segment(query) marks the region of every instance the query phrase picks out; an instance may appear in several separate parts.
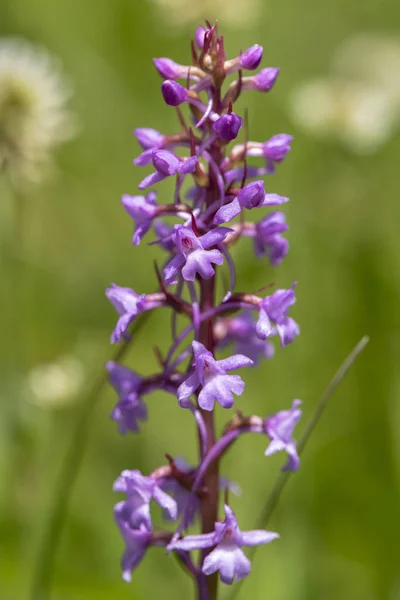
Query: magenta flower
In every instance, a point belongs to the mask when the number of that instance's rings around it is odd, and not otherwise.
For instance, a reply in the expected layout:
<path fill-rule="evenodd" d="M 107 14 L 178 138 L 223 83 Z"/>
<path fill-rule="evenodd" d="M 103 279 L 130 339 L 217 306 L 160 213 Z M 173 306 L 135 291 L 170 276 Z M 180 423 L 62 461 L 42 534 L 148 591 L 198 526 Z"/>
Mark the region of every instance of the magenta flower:
<path fill-rule="evenodd" d="M 237 375 L 228 375 L 227 372 L 236 369 L 252 365 L 253 361 L 249 358 L 243 355 L 238 354 L 222 360 L 215 360 L 211 352 L 206 349 L 203 344 L 193 340 L 192 345 L 194 356 L 194 373 L 187 378 L 178 388 L 177 393 L 179 404 L 183 407 L 187 407 L 187 400 L 197 389 L 201 384 L 202 388 L 198 397 L 198 404 L 203 410 L 212 411 L 216 400 L 223 408 L 231 408 L 234 403 L 233 394 L 240 395 L 243 393 L 245 385 L 241 377 Z"/>
<path fill-rule="evenodd" d="M 284 471 L 289 470 L 294 471 L 299 468 L 300 462 L 296 447 L 296 444 L 292 437 L 294 428 L 301 417 L 302 411 L 298 408 L 301 403 L 301 400 L 294 400 L 291 409 L 280 411 L 274 415 L 266 419 L 265 424 L 265 430 L 271 441 L 265 452 L 265 456 L 269 456 L 279 451 L 285 451 L 288 455 L 288 460 L 286 464 L 282 469 Z"/>
<path fill-rule="evenodd" d="M 144 476 L 137 470 L 124 470 L 114 484 L 113 491 L 125 493 L 127 497 L 125 508 L 129 516 L 129 521 L 136 530 L 143 525 L 150 531 L 152 530 L 150 511 L 150 503 L 152 499 L 164 510 L 165 510 L 170 518 L 175 520 L 177 517 L 177 503 L 167 494 L 161 489 L 162 480 L 159 480 Z"/>
<path fill-rule="evenodd" d="M 223 227 L 214 229 L 201 236 L 197 237 L 191 228 L 181 225 L 176 225 L 174 228 L 175 241 L 177 252 L 176 256 L 168 263 L 164 269 L 164 276 L 167 283 L 172 282 L 180 270 L 185 281 L 194 281 L 197 273 L 204 279 L 208 279 L 214 275 L 214 271 L 213 264 L 221 265 L 223 262 L 223 254 L 217 249 L 209 249 L 213 246 L 221 242 L 231 230 Z"/>
<path fill-rule="evenodd" d="M 198 161 L 198 157 L 194 156 L 181 160 L 174 154 L 166 150 L 152 150 L 152 160 L 156 171 L 143 179 L 139 185 L 139 189 L 145 189 L 170 176 L 177 175 L 184 175 L 195 172 Z"/>
<path fill-rule="evenodd" d="M 232 584 L 235 578 L 238 581 L 249 575 L 251 568 L 251 563 L 242 550 L 244 546 L 256 546 L 269 543 L 275 539 L 279 538 L 279 534 L 262 530 L 255 530 L 244 532 L 240 531 L 234 512 L 229 506 L 225 505 L 225 521 L 215 523 L 215 532 L 203 534 L 186 536 L 182 539 L 170 544 L 169 549 L 189 551 L 217 546 L 205 558 L 201 571 L 207 576 L 219 570 L 221 581 L 226 584 Z"/>
<path fill-rule="evenodd" d="M 132 241 L 134 245 L 139 245 L 142 238 L 148 231 L 150 228 L 153 220 L 157 213 L 156 198 L 155 192 L 150 191 L 146 197 L 142 196 L 132 196 L 125 194 L 122 198 L 122 203 L 127 213 L 131 216 L 135 223 L 135 229 Z"/>
<path fill-rule="evenodd" d="M 221 207 L 216 213 L 214 219 L 215 224 L 225 223 L 230 221 L 238 215 L 239 215 L 243 208 L 251 209 L 266 206 L 272 206 L 279 205 L 288 201 L 288 198 L 274 194 L 266 194 L 264 188 L 264 181 L 255 181 L 246 185 L 231 202 Z"/>

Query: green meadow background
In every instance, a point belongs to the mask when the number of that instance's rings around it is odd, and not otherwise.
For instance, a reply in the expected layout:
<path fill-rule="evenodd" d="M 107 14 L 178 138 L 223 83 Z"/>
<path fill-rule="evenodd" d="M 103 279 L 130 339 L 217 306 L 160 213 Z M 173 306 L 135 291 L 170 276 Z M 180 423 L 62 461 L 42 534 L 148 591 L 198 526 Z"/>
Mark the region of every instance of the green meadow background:
<path fill-rule="evenodd" d="M 400 308 L 399 169 L 400 137 L 395 135 L 375 154 L 364 156 L 353 154 L 334 141 L 309 137 L 290 120 L 287 108 L 291 89 L 308 78 L 327 74 L 333 50 L 346 38 L 359 31 L 399 34 L 400 5 L 393 0 L 346 2 L 339 0 L 262 2 L 261 17 L 250 27 L 220 23 L 231 55 L 255 42 L 264 45 L 264 64 L 282 67 L 278 84 L 271 95 L 248 94 L 240 106 L 248 106 L 251 137 L 262 140 L 282 131 L 295 135 L 292 151 L 266 187 L 292 199 L 286 207 L 291 252 L 277 272 L 263 262 L 256 262 L 246 239 L 233 253 L 238 269 L 237 289 L 252 291 L 270 283 L 287 287 L 297 280 L 297 303 L 292 312 L 303 331 L 297 341 L 256 370 L 245 372 L 246 392 L 236 404 L 247 414 L 266 414 L 290 405 L 293 398 L 303 399 L 304 418 L 298 427 L 298 435 L 338 365 L 365 333 L 371 336 L 370 344 L 342 383 L 303 456 L 301 469 L 290 481 L 268 527 L 281 533 L 281 540 L 257 550 L 252 573 L 241 589 L 237 600 L 400 600 L 400 406 Z M 108 340 L 117 316 L 103 294 L 110 281 L 148 293 L 155 288 L 152 261 L 160 255 L 154 247 L 131 245 L 132 224 L 120 205 L 121 193 L 134 193 L 144 171 L 131 165 L 139 147 L 130 131 L 142 125 L 173 133 L 177 125 L 173 112 L 160 101 L 160 80 L 151 63 L 152 57 L 167 55 L 182 63 L 189 58 L 189 41 L 200 16 L 178 28 L 170 27 L 155 5 L 141 0 L 3 0 L 0 6 L 0 35 L 24 37 L 59 55 L 76 89 L 71 105 L 80 122 L 80 135 L 57 153 L 58 175 L 22 197 L 23 215 L 14 228 L 1 226 L 0 397 L 0 600 L 29 600 L 34 564 L 49 516 L 58 471 L 69 446 L 82 443 L 73 433 L 89 390 L 114 351 Z M 86 449 L 66 517 L 62 538 L 55 556 L 53 600 L 134 600 L 191 598 L 192 586 L 174 561 L 160 549 L 151 550 L 129 586 L 121 580 L 119 562 L 123 547 L 112 517 L 112 508 L 118 497 L 112 491 L 112 483 L 123 468 L 138 468 L 148 473 L 163 461 L 165 452 L 195 460 L 194 428 L 190 416 L 178 408 L 172 397 L 160 394 L 148 399 L 150 418 L 139 436 L 119 436 L 109 415 L 116 397 L 108 388 L 96 402 L 89 419 Z M 252 528 L 282 463 L 283 456 L 264 459 L 265 439 L 242 439 L 223 463 L 223 473 L 239 483 L 244 493 L 231 501 L 243 529 Z M 84 382 L 70 402 L 41 403 L 34 400 L 27 378 L 33 367 L 73 355 L 84 370 Z M 125 362 L 144 374 L 155 368 L 152 346 L 168 344 L 168 312 L 160 311 L 139 331 Z M 172 189 L 168 182 L 159 186 L 159 199 L 167 202 Z M 16 202 L 2 184 L 2 204 Z M 203 17 L 217 17 L 214 3 Z M 221 598 L 228 598 L 229 589 L 221 589 Z"/>

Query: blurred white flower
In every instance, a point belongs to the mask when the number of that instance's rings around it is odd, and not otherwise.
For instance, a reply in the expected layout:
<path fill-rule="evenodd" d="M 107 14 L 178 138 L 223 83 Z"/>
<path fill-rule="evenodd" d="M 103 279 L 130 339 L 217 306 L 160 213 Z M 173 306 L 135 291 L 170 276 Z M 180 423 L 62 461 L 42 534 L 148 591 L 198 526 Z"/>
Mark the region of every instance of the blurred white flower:
<path fill-rule="evenodd" d="M 75 356 L 67 355 L 52 363 L 38 365 L 29 372 L 27 380 L 29 391 L 27 398 L 31 403 L 44 408 L 59 408 L 64 406 L 73 402 L 82 388 L 84 383 L 84 370 L 83 365 Z"/>
<path fill-rule="evenodd" d="M 393 102 L 400 103 L 400 39 L 375 33 L 360 33 L 344 41 L 337 49 L 333 57 L 332 66 L 334 72 L 352 79 L 362 79 L 382 87 Z"/>
<path fill-rule="evenodd" d="M 0 38 L 0 171 L 6 173 L 14 185 L 40 181 L 51 163 L 51 153 L 55 146 L 71 138 L 76 131 L 74 120 L 65 106 L 71 95 L 71 90 L 62 73 L 59 62 L 45 50 L 18 38 Z"/>
<path fill-rule="evenodd" d="M 244 28 L 252 26 L 259 19 L 262 5 L 261 0 L 231 0 L 203 0 L 199 2 L 192 0 L 151 0 L 158 10 L 163 21 L 167 22 L 169 26 L 176 27 L 182 27 L 192 23 L 196 25 L 206 19 L 213 21 L 217 18 L 222 23 L 227 26 Z"/>
<path fill-rule="evenodd" d="M 327 77 L 308 81 L 298 85 L 293 91 L 290 97 L 289 106 L 292 117 L 299 126 L 314 135 L 338 139 L 350 150 L 359 154 L 373 153 L 389 140 L 397 128 L 400 118 L 400 81 L 398 75 L 400 71 L 400 41 L 380 36 L 359 35 L 344 42 L 334 54 L 332 64 L 333 75 Z"/>
<path fill-rule="evenodd" d="M 326 78 L 306 82 L 293 90 L 290 100 L 290 107 L 291 115 L 298 125 L 316 136 L 329 137 L 338 139 L 354 152 L 361 154 L 374 152 L 387 141 L 394 129 L 397 121 L 399 112 L 386 93 L 379 87 L 367 83 L 334 78 Z"/>

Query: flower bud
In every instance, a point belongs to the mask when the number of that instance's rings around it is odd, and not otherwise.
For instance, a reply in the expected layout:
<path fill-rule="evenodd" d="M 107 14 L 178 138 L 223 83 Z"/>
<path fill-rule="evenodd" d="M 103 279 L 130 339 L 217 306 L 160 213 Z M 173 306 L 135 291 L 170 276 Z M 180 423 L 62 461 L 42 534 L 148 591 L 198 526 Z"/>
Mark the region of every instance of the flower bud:
<path fill-rule="evenodd" d="M 165 136 L 156 130 L 151 128 L 136 128 L 133 132 L 142 148 L 145 150 L 152 148 L 156 148 L 160 146 L 165 140 Z"/>
<path fill-rule="evenodd" d="M 274 85 L 281 69 L 277 68 L 270 67 L 261 70 L 260 72 L 253 77 L 254 89 L 263 92 L 268 92 Z"/>
<path fill-rule="evenodd" d="M 243 123 L 243 119 L 234 113 L 230 113 L 222 116 L 213 123 L 213 128 L 218 137 L 227 142 L 229 142 L 236 138 Z"/>
<path fill-rule="evenodd" d="M 241 206 L 251 209 L 257 207 L 262 206 L 265 197 L 264 182 L 260 180 L 260 181 L 251 182 L 242 189 L 239 193 L 237 197 Z"/>
<path fill-rule="evenodd" d="M 183 86 L 176 82 L 172 80 L 165 80 L 161 87 L 162 94 L 165 102 L 170 106 L 178 106 L 184 102 L 187 97 L 187 92 Z"/>
<path fill-rule="evenodd" d="M 266 158 L 274 162 L 279 162 L 283 160 L 286 155 L 290 150 L 290 144 L 294 138 L 287 134 L 278 134 L 269 139 L 268 141 L 263 144 L 263 153 Z"/>
<path fill-rule="evenodd" d="M 164 58 L 159 58 L 153 59 L 153 62 L 160 75 L 166 79 L 175 79 L 185 77 L 187 72 L 187 68 L 177 63 L 171 59 L 163 57 Z"/>
<path fill-rule="evenodd" d="M 246 50 L 240 55 L 239 59 L 240 65 L 243 69 L 252 70 L 256 69 L 259 65 L 262 59 L 263 54 L 263 50 L 262 46 L 256 44 L 252 46 Z"/>
<path fill-rule="evenodd" d="M 205 37 L 206 34 L 209 30 L 203 26 L 199 26 L 196 31 L 195 36 L 195 40 L 197 45 L 200 50 L 203 50 L 204 47 Z"/>

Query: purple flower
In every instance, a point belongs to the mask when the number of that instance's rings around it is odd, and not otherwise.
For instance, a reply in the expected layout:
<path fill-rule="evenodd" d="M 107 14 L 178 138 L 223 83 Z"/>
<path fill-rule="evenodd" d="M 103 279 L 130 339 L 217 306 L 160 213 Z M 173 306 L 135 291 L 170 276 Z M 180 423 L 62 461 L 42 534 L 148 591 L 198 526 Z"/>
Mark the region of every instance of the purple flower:
<path fill-rule="evenodd" d="M 229 142 L 236 138 L 243 123 L 242 118 L 232 112 L 228 114 L 223 115 L 214 122 L 213 128 L 218 137 L 227 142 Z"/>
<path fill-rule="evenodd" d="M 242 354 L 248 357 L 252 360 L 254 365 L 258 364 L 261 358 L 271 359 L 274 355 L 274 348 L 272 343 L 268 341 L 260 339 L 257 335 L 256 328 L 256 324 L 252 319 L 250 311 L 246 311 L 242 315 L 228 319 L 224 319 L 216 323 L 215 329 L 217 336 L 220 329 L 221 333 L 221 342 L 220 347 L 224 347 L 232 342 L 237 353 Z"/>
<path fill-rule="evenodd" d="M 301 400 L 294 400 L 291 409 L 280 411 L 274 415 L 266 419 L 265 424 L 265 430 L 271 441 L 265 452 L 265 456 L 269 456 L 279 451 L 285 450 L 288 455 L 288 461 L 282 469 L 284 471 L 294 471 L 299 468 L 300 460 L 297 451 L 295 442 L 292 437 L 294 428 L 301 417 L 302 411 L 298 408 L 301 403 Z"/>
<path fill-rule="evenodd" d="M 255 253 L 258 258 L 267 255 L 272 265 L 276 266 L 281 263 L 287 254 L 289 249 L 289 244 L 285 238 L 282 238 L 280 234 L 284 232 L 288 229 L 286 222 L 284 213 L 280 212 L 273 212 L 243 233 L 249 237 L 253 237 Z"/>
<path fill-rule="evenodd" d="M 289 151 L 291 150 L 290 144 L 293 140 L 293 136 L 286 134 L 277 134 L 271 138 L 263 144 L 263 153 L 266 159 L 270 160 L 272 162 L 281 162 Z"/>
<path fill-rule="evenodd" d="M 274 194 L 266 194 L 264 188 L 264 183 L 261 179 L 260 181 L 251 182 L 241 189 L 236 197 L 230 203 L 223 206 L 216 212 L 214 219 L 214 223 L 217 224 L 229 222 L 239 214 L 243 208 L 251 209 L 263 206 L 270 206 L 279 205 L 288 201 L 288 198 Z"/>
<path fill-rule="evenodd" d="M 136 166 L 146 166 L 152 162 L 153 154 L 153 150 L 162 148 L 168 139 L 165 136 L 156 130 L 148 128 L 138 128 L 133 131 L 144 151 L 133 161 Z"/>
<path fill-rule="evenodd" d="M 256 69 L 259 65 L 262 59 L 263 53 L 263 48 L 257 44 L 252 46 L 246 50 L 241 54 L 239 58 L 241 67 L 248 70 L 252 70 Z"/>
<path fill-rule="evenodd" d="M 243 393 L 245 385 L 241 377 L 236 375 L 228 375 L 227 371 L 235 370 L 242 367 L 252 365 L 253 361 L 246 356 L 237 354 L 225 359 L 216 361 L 211 352 L 206 349 L 202 343 L 193 340 L 192 345 L 194 356 L 194 373 L 187 378 L 178 388 L 177 393 L 179 404 L 183 407 L 187 407 L 187 400 L 197 389 L 201 384 L 202 388 L 198 397 L 198 404 L 203 410 L 212 411 L 216 400 L 223 408 L 231 408 L 234 403 L 233 394 L 240 395 Z"/>
<path fill-rule="evenodd" d="M 158 131 L 154 129 L 150 128 L 137 128 L 133 132 L 142 148 L 145 150 L 152 148 L 156 148 L 160 147 L 165 140 L 165 136 Z"/>
<path fill-rule="evenodd" d="M 144 178 L 139 185 L 139 189 L 145 189 L 162 180 L 169 176 L 176 175 L 185 175 L 195 171 L 198 160 L 197 156 L 189 157 L 182 161 L 174 154 L 166 150 L 152 150 L 152 159 L 156 172 L 153 173 Z"/>
<path fill-rule="evenodd" d="M 197 237 L 193 231 L 184 225 L 177 225 L 174 227 L 175 235 L 175 242 L 177 250 L 177 255 L 168 263 L 164 269 L 164 276 L 167 283 L 172 282 L 180 269 L 183 277 L 187 281 L 194 281 L 197 273 L 205 280 L 213 276 L 215 272 L 212 264 L 222 265 L 223 261 L 223 254 L 217 249 L 207 249 L 221 242 L 231 230 L 223 227 L 214 229 L 201 236 Z"/>
<path fill-rule="evenodd" d="M 294 304 L 296 300 L 294 292 L 295 282 L 289 290 L 281 289 L 277 290 L 273 294 L 262 299 L 260 306 L 259 315 L 256 327 L 258 336 L 263 340 L 273 335 L 275 330 L 272 323 L 274 323 L 281 339 L 282 346 L 285 346 L 288 341 L 293 341 L 294 335 L 298 335 L 299 331 L 297 324 L 291 319 L 287 319 L 287 314 L 290 307 Z M 295 331 L 297 328 L 297 334 Z"/>
<path fill-rule="evenodd" d="M 241 69 L 252 70 L 256 69 L 259 65 L 262 59 L 263 53 L 263 48 L 257 44 L 252 46 L 247 49 L 238 57 L 234 59 L 230 60 L 225 63 L 225 73 L 230 74 Z"/>
<path fill-rule="evenodd" d="M 134 245 L 139 245 L 142 238 L 148 231 L 150 229 L 153 218 L 157 215 L 156 196 L 155 192 L 151 191 L 146 197 L 142 196 L 132 196 L 125 194 L 122 198 L 122 203 L 127 213 L 131 216 L 135 223 L 135 229 L 132 241 Z"/>
<path fill-rule="evenodd" d="M 135 432 L 139 431 L 138 421 L 143 421 L 147 419 L 147 408 L 140 397 L 140 387 L 142 382 L 142 378 L 129 368 L 111 361 L 106 364 L 109 375 L 110 382 L 117 392 L 119 396 L 119 400 L 111 415 L 112 419 L 117 422 L 120 433 L 124 435 L 129 430 Z"/>
<path fill-rule="evenodd" d="M 171 59 L 163 57 L 164 58 L 157 58 L 152 60 L 157 70 L 164 79 L 171 79 L 186 78 L 189 70 L 187 66 L 180 65 Z"/>
<path fill-rule="evenodd" d="M 161 489 L 162 480 L 158 480 L 151 477 L 144 477 L 139 470 L 124 470 L 114 484 L 113 490 L 127 494 L 127 498 L 125 508 L 126 512 L 129 516 L 129 521 L 136 530 L 143 525 L 150 531 L 152 530 L 150 511 L 150 501 L 153 499 L 166 511 L 170 518 L 175 520 L 177 517 L 177 503 L 172 498 Z"/>
<path fill-rule="evenodd" d="M 165 80 L 161 87 L 163 98 L 167 105 L 172 106 L 178 106 L 186 101 L 187 96 L 187 92 L 183 86 L 176 82 L 172 80 Z"/>
<path fill-rule="evenodd" d="M 207 576 L 219 570 L 222 582 L 229 584 L 233 583 L 235 576 L 238 582 L 249 574 L 251 569 L 251 563 L 240 548 L 247 546 L 255 546 L 268 543 L 280 537 L 277 533 L 260 530 L 255 530 L 244 532 L 240 531 L 234 512 L 229 506 L 225 505 L 225 522 L 216 522 L 214 532 L 204 534 L 187 536 L 169 545 L 169 549 L 190 551 L 216 546 L 205 559 L 201 571 Z"/>
<path fill-rule="evenodd" d="M 280 70 L 279 68 L 268 67 L 268 68 L 263 69 L 257 74 L 252 77 L 243 78 L 242 83 L 242 90 L 254 90 L 262 92 L 267 92 L 271 90 L 274 85 L 279 74 Z"/>
<path fill-rule="evenodd" d="M 204 27 L 205 26 L 199 26 L 196 31 L 195 36 L 196 43 L 199 49 L 202 50 L 204 49 L 205 36 L 209 29 Z"/>
<path fill-rule="evenodd" d="M 174 236 L 174 229 L 170 225 L 160 219 L 155 222 L 154 227 L 155 232 L 158 237 L 157 243 L 159 243 L 162 247 L 162 248 L 168 252 L 173 252 L 175 248 L 175 243 L 173 238 Z"/>
<path fill-rule="evenodd" d="M 149 545 L 151 544 L 152 536 L 151 532 L 142 524 L 138 529 L 131 526 L 130 519 L 130 508 L 128 502 L 123 501 L 114 506 L 114 516 L 126 545 L 125 550 L 121 559 L 121 565 L 123 573 L 122 577 L 127 582 L 131 582 L 131 574 L 141 562 Z"/>
<path fill-rule="evenodd" d="M 120 343 L 122 338 L 128 339 L 127 331 L 129 326 L 141 312 L 145 311 L 145 304 L 146 294 L 137 295 L 132 289 L 111 284 L 111 287 L 106 290 L 106 295 L 116 309 L 120 316 L 116 326 L 111 336 L 111 343 Z"/>

